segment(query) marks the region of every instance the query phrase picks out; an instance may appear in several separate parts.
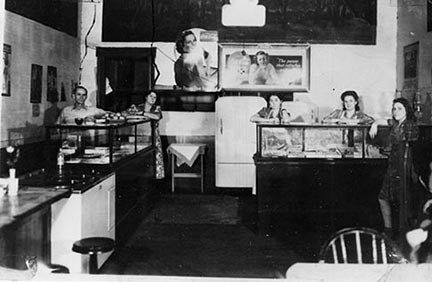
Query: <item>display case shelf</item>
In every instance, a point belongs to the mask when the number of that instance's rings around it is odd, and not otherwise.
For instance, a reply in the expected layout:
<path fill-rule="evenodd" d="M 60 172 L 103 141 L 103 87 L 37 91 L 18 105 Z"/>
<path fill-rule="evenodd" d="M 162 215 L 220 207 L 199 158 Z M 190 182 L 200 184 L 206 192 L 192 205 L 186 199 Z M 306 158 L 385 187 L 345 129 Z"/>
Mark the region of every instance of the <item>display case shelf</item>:
<path fill-rule="evenodd" d="M 290 158 L 301 159 L 305 158 L 320 159 L 341 159 L 345 158 L 366 159 L 380 159 L 387 157 L 380 152 L 379 147 L 371 143 L 368 137 L 369 125 L 333 124 L 319 124 L 291 123 L 283 124 L 259 123 L 257 126 L 257 157 L 270 158 Z"/>
<path fill-rule="evenodd" d="M 153 122 L 149 119 L 141 120 L 126 120 L 113 123 L 100 123 L 79 125 L 73 124 L 63 124 L 47 126 L 47 137 L 50 143 L 60 148 L 65 155 L 65 164 L 113 165 L 121 162 L 136 155 L 141 152 L 146 152 L 154 148 L 154 127 Z"/>

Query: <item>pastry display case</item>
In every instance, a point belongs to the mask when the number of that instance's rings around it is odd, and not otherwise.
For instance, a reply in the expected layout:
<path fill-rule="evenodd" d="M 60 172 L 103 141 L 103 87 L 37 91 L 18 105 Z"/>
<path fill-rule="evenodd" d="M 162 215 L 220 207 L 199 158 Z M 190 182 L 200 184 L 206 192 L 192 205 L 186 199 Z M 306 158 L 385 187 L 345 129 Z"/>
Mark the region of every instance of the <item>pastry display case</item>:
<path fill-rule="evenodd" d="M 262 123 L 257 125 L 257 157 L 270 158 L 309 158 L 340 159 L 344 158 L 377 159 L 386 158 L 386 156 L 380 152 L 380 148 L 371 142 L 368 136 L 369 125 L 358 125 L 320 124 L 307 124 L 301 123 L 279 124 L 266 124 Z"/>
<path fill-rule="evenodd" d="M 139 119 L 123 119 L 115 121 L 108 121 L 91 123 L 77 124 L 63 124 L 47 126 L 47 137 L 50 143 L 58 148 L 59 155 L 64 155 L 64 164 L 113 165 L 122 161 L 128 159 L 141 152 L 146 152 L 152 150 L 154 146 L 154 128 L 152 120 L 145 118 Z"/>

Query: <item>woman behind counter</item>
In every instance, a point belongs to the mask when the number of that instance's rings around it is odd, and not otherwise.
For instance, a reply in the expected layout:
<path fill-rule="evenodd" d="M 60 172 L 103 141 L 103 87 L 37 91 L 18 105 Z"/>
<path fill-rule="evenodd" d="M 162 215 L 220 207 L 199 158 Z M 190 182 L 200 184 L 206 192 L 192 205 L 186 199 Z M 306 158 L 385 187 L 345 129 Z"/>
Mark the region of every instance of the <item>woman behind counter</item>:
<path fill-rule="evenodd" d="M 268 102 L 268 106 L 263 108 L 257 113 L 253 115 L 250 119 L 251 122 L 289 122 L 291 118 L 289 113 L 288 113 L 286 109 L 282 108 L 282 101 L 279 96 L 273 94 L 269 98 Z"/>
<path fill-rule="evenodd" d="M 346 91 L 341 94 L 342 104 L 343 108 L 342 110 L 338 109 L 334 111 L 322 119 L 324 123 L 333 122 L 348 123 L 351 121 L 356 121 L 363 124 L 369 124 L 374 122 L 373 118 L 360 111 L 359 98 L 358 94 L 354 91 Z"/>
<path fill-rule="evenodd" d="M 163 154 L 161 140 L 159 130 L 159 120 L 162 119 L 162 114 L 160 106 L 156 105 L 157 98 L 157 94 L 154 92 L 149 92 L 145 97 L 145 102 L 137 107 L 135 105 L 131 105 L 131 106 L 126 112 L 130 114 L 142 113 L 142 115 L 151 119 L 155 121 L 154 126 L 155 126 L 154 130 L 155 138 L 156 154 L 155 158 L 156 164 L 155 162 L 156 168 L 156 179 L 163 179 L 165 176 L 164 167 Z"/>
<path fill-rule="evenodd" d="M 393 101 L 392 114 L 394 118 L 387 120 L 378 120 L 373 123 L 370 129 L 369 133 L 372 138 L 376 136 L 378 125 L 391 125 L 389 138 L 390 140 L 390 154 L 388 160 L 388 165 L 381 189 L 378 196 L 381 211 L 384 224 L 384 232 L 392 237 L 396 237 L 397 233 L 392 222 L 392 208 L 399 206 L 400 200 L 400 192 L 403 187 L 404 180 L 403 178 L 404 174 L 403 167 L 405 147 L 406 143 L 417 140 L 418 136 L 418 127 L 416 124 L 413 110 L 410 106 L 409 102 L 404 98 L 398 98 Z"/>

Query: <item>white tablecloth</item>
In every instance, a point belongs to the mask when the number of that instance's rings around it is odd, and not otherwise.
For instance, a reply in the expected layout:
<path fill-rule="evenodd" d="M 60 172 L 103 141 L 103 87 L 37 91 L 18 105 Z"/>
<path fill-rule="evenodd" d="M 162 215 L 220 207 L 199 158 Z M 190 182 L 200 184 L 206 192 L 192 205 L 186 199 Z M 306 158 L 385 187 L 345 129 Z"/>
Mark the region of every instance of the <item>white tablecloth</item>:
<path fill-rule="evenodd" d="M 170 145 L 167 149 L 168 153 L 170 153 L 176 156 L 177 158 L 176 164 L 179 166 L 185 163 L 191 167 L 200 154 L 204 154 L 205 146 L 207 145 L 203 144 L 199 144 L 179 143 L 175 143 Z"/>

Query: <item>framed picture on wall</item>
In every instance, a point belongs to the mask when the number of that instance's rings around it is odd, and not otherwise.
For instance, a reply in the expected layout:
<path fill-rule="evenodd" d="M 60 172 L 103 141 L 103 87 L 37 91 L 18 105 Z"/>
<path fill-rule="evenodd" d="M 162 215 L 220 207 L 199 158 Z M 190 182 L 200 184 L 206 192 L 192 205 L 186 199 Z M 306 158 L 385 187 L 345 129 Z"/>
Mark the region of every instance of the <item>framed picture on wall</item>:
<path fill-rule="evenodd" d="M 11 48 L 12 50 L 11 45 L 5 44 L 3 46 L 3 73 L 2 92 L 2 96 L 11 96 Z"/>
<path fill-rule="evenodd" d="M 30 102 L 33 103 L 41 103 L 42 87 L 42 73 L 43 69 L 41 65 L 33 64 L 31 66 L 31 81 Z"/>
<path fill-rule="evenodd" d="M 223 44 L 220 48 L 219 62 L 220 62 L 219 72 L 220 76 L 220 87 L 227 90 L 240 91 L 281 91 L 294 92 L 292 91 L 306 92 L 309 90 L 310 70 L 310 49 L 309 45 L 254 44 L 247 45 L 241 44 Z"/>
<path fill-rule="evenodd" d="M 426 15 L 427 21 L 427 32 L 428 32 L 432 31 L 432 0 L 427 0 L 427 13 L 426 11 L 427 17 Z"/>
<path fill-rule="evenodd" d="M 404 60 L 403 58 L 404 66 L 404 82 L 403 89 L 414 89 L 418 88 L 418 71 L 419 49 L 419 42 L 415 42 L 415 43 L 408 45 L 404 47 L 403 52 Z"/>
<path fill-rule="evenodd" d="M 57 102 L 59 99 L 58 100 L 57 80 L 57 71 L 56 67 L 52 66 L 48 66 L 47 69 L 47 101 L 53 102 Z"/>

